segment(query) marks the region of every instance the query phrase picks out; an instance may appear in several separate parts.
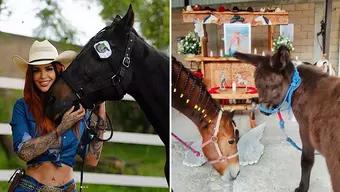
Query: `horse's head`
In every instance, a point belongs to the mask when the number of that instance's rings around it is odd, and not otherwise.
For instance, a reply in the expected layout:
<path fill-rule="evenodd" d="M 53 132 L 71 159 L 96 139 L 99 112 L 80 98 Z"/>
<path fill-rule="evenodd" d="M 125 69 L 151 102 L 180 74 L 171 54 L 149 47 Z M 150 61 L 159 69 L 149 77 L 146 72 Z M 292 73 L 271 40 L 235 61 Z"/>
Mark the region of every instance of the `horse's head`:
<path fill-rule="evenodd" d="M 105 100 L 119 100 L 125 95 L 132 80 L 133 66 L 129 64 L 134 62 L 131 56 L 135 54 L 134 52 L 137 35 L 133 28 L 134 14 L 131 5 L 123 18 L 117 15 L 114 19 L 111 25 L 107 26 L 101 30 L 86 44 L 78 55 L 67 69 L 50 89 L 46 105 L 46 112 L 49 117 L 55 120 L 61 117 L 64 112 L 73 105 L 78 106 L 80 102 L 86 108 L 93 108 L 94 104 L 98 103 Z"/>
<path fill-rule="evenodd" d="M 201 132 L 203 140 L 203 146 L 202 148 L 203 152 L 213 167 L 222 175 L 229 175 L 233 180 L 238 176 L 240 168 L 239 167 L 239 161 L 238 154 L 237 143 L 239 139 L 239 132 L 233 120 L 233 112 L 223 111 L 220 118 L 217 116 L 215 120 L 216 123 L 209 124 L 207 128 L 201 129 Z M 216 135 L 215 129 L 217 127 L 218 131 Z"/>
<path fill-rule="evenodd" d="M 277 52 L 271 56 L 264 56 L 248 54 L 237 52 L 233 56 L 239 59 L 243 60 L 252 64 L 256 67 L 255 74 L 255 83 L 258 90 L 259 96 L 259 102 L 263 104 L 268 108 L 274 107 L 280 104 L 283 100 L 290 84 L 292 75 L 294 71 L 294 66 L 292 62 L 291 62 L 289 49 L 285 46 L 280 46 Z"/>

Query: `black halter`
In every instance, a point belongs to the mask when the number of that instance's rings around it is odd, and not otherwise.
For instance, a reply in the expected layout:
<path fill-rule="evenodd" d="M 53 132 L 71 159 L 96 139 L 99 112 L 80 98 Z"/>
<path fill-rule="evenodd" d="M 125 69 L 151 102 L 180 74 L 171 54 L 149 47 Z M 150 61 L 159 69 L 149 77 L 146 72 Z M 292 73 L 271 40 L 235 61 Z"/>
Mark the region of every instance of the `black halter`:
<path fill-rule="evenodd" d="M 129 33 L 127 45 L 125 51 L 124 57 L 121 63 L 120 67 L 117 72 L 110 71 L 106 74 L 101 75 L 96 77 L 90 82 L 85 85 L 80 85 L 76 86 L 72 83 L 72 79 L 71 74 L 69 74 L 67 70 L 61 74 L 61 78 L 68 84 L 75 94 L 78 99 L 72 103 L 77 104 L 81 103 L 88 108 L 92 108 L 95 106 L 91 103 L 88 103 L 84 100 L 89 94 L 111 86 L 116 89 L 117 96 L 120 100 L 126 93 L 127 88 L 130 83 L 132 79 L 131 60 L 131 54 L 134 43 L 136 40 L 136 35 L 130 31 Z M 112 65 L 113 63 L 113 57 L 112 55 L 107 59 L 110 59 L 109 63 Z"/>

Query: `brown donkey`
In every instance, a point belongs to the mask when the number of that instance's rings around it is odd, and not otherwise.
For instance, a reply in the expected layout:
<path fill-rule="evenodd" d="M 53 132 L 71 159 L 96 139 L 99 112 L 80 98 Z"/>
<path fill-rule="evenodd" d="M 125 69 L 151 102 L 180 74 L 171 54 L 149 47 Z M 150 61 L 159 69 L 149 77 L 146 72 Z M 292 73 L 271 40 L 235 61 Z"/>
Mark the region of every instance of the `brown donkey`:
<path fill-rule="evenodd" d="M 281 46 L 277 52 L 271 56 L 263 56 L 247 54 L 236 52 L 234 56 L 239 59 L 249 62 L 256 66 L 255 77 L 255 83 L 259 93 L 259 102 L 268 109 L 278 108 L 283 101 L 290 87 L 295 86 L 297 81 L 300 77 L 300 84 L 295 91 L 292 92 L 291 99 L 291 107 L 298 122 L 300 135 L 302 142 L 301 168 L 302 172 L 299 186 L 295 190 L 295 192 L 308 192 L 309 186 L 311 169 L 314 162 L 314 151 L 317 150 L 325 157 L 330 175 L 334 192 L 340 192 L 340 146 L 340 125 L 339 121 L 340 117 L 340 79 L 336 77 L 330 76 L 322 72 L 317 68 L 310 65 L 299 65 L 296 69 L 291 61 L 289 51 L 287 47 Z"/>
<path fill-rule="evenodd" d="M 239 160 L 237 150 L 237 142 L 239 137 L 239 133 L 237 129 L 234 130 L 234 124 L 232 119 L 233 115 L 233 112 L 222 111 L 220 107 L 214 99 L 213 100 L 202 81 L 194 76 L 191 71 L 184 67 L 185 66 L 174 58 L 172 60 L 172 106 L 193 121 L 193 122 L 197 127 L 203 139 L 202 150 L 205 156 L 212 165 L 221 175 L 225 174 L 226 168 L 231 178 L 236 178 L 239 172 Z"/>

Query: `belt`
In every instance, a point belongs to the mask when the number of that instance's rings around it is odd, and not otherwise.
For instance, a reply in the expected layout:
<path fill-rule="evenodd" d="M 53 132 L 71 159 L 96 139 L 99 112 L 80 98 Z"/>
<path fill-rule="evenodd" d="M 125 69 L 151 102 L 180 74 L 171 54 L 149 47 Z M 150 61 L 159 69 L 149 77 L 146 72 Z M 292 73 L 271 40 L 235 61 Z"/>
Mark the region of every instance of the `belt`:
<path fill-rule="evenodd" d="M 18 185 L 23 188 L 29 191 L 44 192 L 73 192 L 76 187 L 76 185 L 74 182 L 72 183 L 67 184 L 61 187 L 51 186 L 46 185 L 38 183 L 33 182 L 25 178 L 22 178 L 19 183 Z"/>
<path fill-rule="evenodd" d="M 51 186 L 45 185 L 41 186 L 38 190 L 38 192 L 73 192 L 74 188 L 75 190 L 76 185 L 77 184 L 73 183 L 71 184 L 66 187 L 62 189 L 58 187 Z"/>

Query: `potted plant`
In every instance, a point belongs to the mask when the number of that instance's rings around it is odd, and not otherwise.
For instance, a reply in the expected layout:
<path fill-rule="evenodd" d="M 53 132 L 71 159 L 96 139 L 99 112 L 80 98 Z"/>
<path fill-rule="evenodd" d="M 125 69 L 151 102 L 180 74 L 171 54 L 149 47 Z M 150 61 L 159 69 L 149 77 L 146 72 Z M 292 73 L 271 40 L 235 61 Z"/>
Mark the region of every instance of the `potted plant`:
<path fill-rule="evenodd" d="M 272 52 L 276 52 L 281 45 L 283 45 L 287 46 L 290 51 L 294 51 L 294 47 L 293 46 L 292 41 L 289 41 L 291 40 L 287 37 L 281 35 L 279 36 L 277 37 L 279 38 L 274 39 L 273 44 L 274 47 L 272 48 Z"/>
<path fill-rule="evenodd" d="M 199 37 L 193 32 L 189 32 L 187 35 L 178 42 L 178 53 L 181 54 L 185 54 L 188 56 L 192 56 L 200 54 L 200 49 L 201 49 Z"/>

